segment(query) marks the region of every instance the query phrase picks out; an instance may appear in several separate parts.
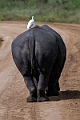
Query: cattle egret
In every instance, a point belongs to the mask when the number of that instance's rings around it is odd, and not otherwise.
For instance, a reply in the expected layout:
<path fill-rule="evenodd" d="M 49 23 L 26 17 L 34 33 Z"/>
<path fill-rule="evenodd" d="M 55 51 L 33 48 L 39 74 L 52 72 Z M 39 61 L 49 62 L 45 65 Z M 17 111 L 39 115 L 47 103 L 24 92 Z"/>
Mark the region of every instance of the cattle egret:
<path fill-rule="evenodd" d="M 28 22 L 27 29 L 31 28 L 34 24 L 34 16 L 32 16 L 32 19 Z"/>

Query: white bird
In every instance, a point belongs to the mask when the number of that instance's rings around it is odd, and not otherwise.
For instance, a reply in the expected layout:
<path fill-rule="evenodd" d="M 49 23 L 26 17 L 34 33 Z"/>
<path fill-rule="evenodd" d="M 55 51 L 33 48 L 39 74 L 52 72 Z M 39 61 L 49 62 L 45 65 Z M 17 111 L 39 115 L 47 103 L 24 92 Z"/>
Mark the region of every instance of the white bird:
<path fill-rule="evenodd" d="M 31 28 L 34 24 L 34 16 L 32 16 L 32 19 L 28 22 L 27 29 Z"/>

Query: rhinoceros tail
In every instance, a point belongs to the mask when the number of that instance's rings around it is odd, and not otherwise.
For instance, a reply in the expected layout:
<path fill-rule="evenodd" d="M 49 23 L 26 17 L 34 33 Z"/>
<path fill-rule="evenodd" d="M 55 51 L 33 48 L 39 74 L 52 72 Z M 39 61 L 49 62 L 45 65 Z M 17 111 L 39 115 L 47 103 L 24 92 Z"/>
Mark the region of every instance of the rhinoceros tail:
<path fill-rule="evenodd" d="M 32 28 L 30 31 L 29 42 L 29 47 L 30 55 L 31 67 L 31 75 L 32 73 L 35 68 L 35 41 L 34 36 Z"/>

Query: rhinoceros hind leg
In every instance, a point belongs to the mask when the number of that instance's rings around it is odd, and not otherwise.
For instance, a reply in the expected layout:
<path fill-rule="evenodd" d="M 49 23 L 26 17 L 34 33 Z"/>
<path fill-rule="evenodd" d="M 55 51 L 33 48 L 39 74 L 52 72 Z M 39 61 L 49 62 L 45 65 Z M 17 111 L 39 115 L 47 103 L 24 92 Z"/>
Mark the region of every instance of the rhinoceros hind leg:
<path fill-rule="evenodd" d="M 37 102 L 37 101 L 36 97 L 29 96 L 27 99 L 27 102 Z"/>
<path fill-rule="evenodd" d="M 39 97 L 37 98 L 37 102 L 42 102 L 49 101 L 49 99 L 46 95 L 45 97 Z"/>

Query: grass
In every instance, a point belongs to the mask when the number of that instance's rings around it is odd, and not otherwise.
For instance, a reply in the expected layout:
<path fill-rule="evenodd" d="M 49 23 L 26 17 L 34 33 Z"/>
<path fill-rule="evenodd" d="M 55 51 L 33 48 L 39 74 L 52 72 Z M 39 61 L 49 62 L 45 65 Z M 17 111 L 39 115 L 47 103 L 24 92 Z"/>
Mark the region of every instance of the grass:
<path fill-rule="evenodd" d="M 33 14 L 35 17 L 35 21 L 44 22 L 59 22 L 63 23 L 61 22 L 68 23 L 76 23 L 80 24 L 80 0 L 33 0 L 35 1 L 31 0 L 18 0 L 20 1 L 16 0 L 0 0 L 0 20 L 12 20 L 23 21 L 27 21 L 32 18 L 31 17 Z M 27 1 L 29 2 L 26 2 Z M 40 1 L 42 2 L 39 2 Z"/>

